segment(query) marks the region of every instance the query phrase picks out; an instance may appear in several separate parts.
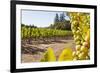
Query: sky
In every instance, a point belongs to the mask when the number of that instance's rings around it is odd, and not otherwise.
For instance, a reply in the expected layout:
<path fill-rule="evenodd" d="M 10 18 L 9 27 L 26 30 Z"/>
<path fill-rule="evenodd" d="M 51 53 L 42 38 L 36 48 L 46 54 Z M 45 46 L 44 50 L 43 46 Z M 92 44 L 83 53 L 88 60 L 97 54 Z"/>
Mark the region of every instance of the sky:
<path fill-rule="evenodd" d="M 56 12 L 52 11 L 41 11 L 27 10 L 22 10 L 21 16 L 22 20 L 21 23 L 27 25 L 33 25 L 33 24 L 38 27 L 48 27 L 49 25 L 54 23 L 54 20 L 56 13 L 59 15 L 64 12 L 60 12 L 54 11 Z M 66 15 L 65 19 L 69 19 L 68 15 L 67 17 Z"/>

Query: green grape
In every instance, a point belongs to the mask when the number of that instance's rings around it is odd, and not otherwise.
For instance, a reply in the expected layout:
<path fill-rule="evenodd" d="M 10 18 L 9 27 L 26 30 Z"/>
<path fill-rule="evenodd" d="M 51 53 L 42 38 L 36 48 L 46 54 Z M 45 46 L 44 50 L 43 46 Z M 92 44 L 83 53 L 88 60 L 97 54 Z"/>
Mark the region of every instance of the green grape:
<path fill-rule="evenodd" d="M 74 57 L 76 56 L 76 52 L 75 50 L 72 54 L 73 58 Z"/>
<path fill-rule="evenodd" d="M 74 61 L 78 60 L 78 57 L 76 55 L 73 59 Z"/>
<path fill-rule="evenodd" d="M 83 42 L 83 46 L 88 47 L 89 47 L 89 43 L 87 42 Z"/>
<path fill-rule="evenodd" d="M 80 51 L 84 52 L 88 52 L 88 48 L 84 46 L 82 46 L 80 50 Z"/>
<path fill-rule="evenodd" d="M 80 32 L 78 29 L 76 32 L 79 36 Z"/>
<path fill-rule="evenodd" d="M 78 56 L 79 60 L 85 60 L 86 58 L 86 56 L 84 52 L 80 53 Z"/>
<path fill-rule="evenodd" d="M 81 45 L 76 45 L 76 50 L 79 51 L 80 51 L 81 47 Z"/>
<path fill-rule="evenodd" d="M 89 56 L 86 56 L 87 61 L 89 58 Z"/>
<path fill-rule="evenodd" d="M 81 45 L 81 41 L 79 39 L 76 43 L 76 45 Z"/>
<path fill-rule="evenodd" d="M 76 55 L 78 56 L 81 52 L 80 51 L 76 51 Z"/>

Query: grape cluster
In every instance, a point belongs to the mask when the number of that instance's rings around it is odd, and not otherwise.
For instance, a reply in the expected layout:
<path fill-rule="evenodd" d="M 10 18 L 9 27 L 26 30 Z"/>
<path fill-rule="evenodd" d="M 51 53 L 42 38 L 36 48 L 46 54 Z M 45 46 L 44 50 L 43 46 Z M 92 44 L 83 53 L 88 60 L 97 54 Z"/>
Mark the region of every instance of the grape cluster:
<path fill-rule="evenodd" d="M 69 14 L 70 18 L 72 33 L 73 31 L 74 40 L 76 45 L 75 50 L 73 53 L 73 60 L 86 60 L 90 59 L 90 14 L 88 13 L 74 12 L 70 12 Z"/>

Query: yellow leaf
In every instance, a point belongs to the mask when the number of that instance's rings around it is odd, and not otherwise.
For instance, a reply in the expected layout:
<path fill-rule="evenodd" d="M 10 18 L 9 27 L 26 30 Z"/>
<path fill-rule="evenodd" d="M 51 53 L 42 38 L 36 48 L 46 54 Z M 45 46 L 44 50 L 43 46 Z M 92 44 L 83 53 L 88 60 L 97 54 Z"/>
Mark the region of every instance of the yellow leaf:
<path fill-rule="evenodd" d="M 69 61 L 73 59 L 72 52 L 73 52 L 72 49 L 68 48 L 65 48 L 60 55 L 58 61 Z"/>
<path fill-rule="evenodd" d="M 45 51 L 44 58 L 40 61 L 44 62 L 55 61 L 56 61 L 56 59 L 53 49 L 49 47 L 46 52 Z"/>

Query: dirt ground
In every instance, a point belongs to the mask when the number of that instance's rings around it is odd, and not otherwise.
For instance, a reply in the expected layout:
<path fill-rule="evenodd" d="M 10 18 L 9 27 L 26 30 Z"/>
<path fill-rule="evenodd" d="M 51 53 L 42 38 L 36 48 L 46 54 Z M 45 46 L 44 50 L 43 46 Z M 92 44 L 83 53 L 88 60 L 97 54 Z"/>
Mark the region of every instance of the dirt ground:
<path fill-rule="evenodd" d="M 34 46 L 38 48 L 44 49 L 48 49 L 46 48 L 51 47 L 53 49 L 56 56 L 57 57 L 58 57 L 64 48 L 72 48 L 73 52 L 75 49 L 75 43 L 73 39 L 68 39 L 64 40 L 60 40 L 60 42 L 54 42 L 46 44 L 42 43 L 44 44 L 40 43 L 42 44 L 32 44 L 32 45 L 34 49 Z M 39 62 L 40 60 L 43 56 L 43 52 L 39 52 L 35 54 L 23 53 L 22 54 L 21 59 L 22 63 L 26 63 L 29 62 L 27 63 L 32 62 Z"/>

